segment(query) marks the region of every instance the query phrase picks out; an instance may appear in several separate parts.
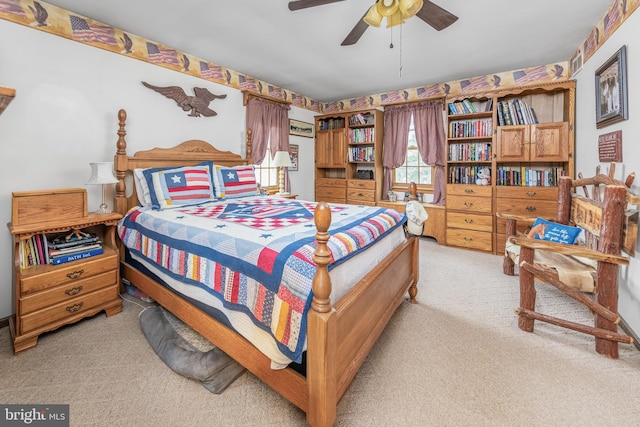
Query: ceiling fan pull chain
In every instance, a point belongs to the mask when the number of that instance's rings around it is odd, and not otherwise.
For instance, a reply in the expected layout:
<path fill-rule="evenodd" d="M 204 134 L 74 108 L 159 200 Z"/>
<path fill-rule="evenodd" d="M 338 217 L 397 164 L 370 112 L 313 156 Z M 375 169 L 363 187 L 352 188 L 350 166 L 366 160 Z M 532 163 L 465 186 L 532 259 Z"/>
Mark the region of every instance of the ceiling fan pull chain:
<path fill-rule="evenodd" d="M 400 37 L 399 35 L 400 43 L 399 62 L 399 77 L 402 77 L 402 26 L 400 26 Z"/>

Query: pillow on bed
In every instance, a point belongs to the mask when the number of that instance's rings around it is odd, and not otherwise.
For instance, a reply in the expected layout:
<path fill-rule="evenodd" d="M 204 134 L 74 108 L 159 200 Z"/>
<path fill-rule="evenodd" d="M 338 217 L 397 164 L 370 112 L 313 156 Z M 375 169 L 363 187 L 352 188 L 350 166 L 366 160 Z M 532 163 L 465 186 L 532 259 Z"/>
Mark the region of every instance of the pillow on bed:
<path fill-rule="evenodd" d="M 213 189 L 211 178 L 210 166 L 186 166 L 177 168 L 152 172 L 148 170 L 144 172 L 145 176 L 150 175 L 152 184 L 150 193 L 152 204 L 154 209 L 163 209 L 180 206 L 194 205 L 214 200 Z"/>
<path fill-rule="evenodd" d="M 151 173 L 155 172 L 172 169 L 176 166 L 172 167 L 156 168 L 137 168 L 133 170 L 134 183 L 138 200 L 141 206 L 149 206 L 153 205 L 151 197 L 151 190 L 153 186 Z M 196 165 L 199 166 L 209 166 L 211 174 L 211 179 L 213 183 L 213 161 L 204 161 Z"/>
<path fill-rule="evenodd" d="M 573 245 L 582 230 L 580 227 L 569 226 L 546 220 L 542 218 L 537 218 L 533 225 L 532 224 L 530 235 L 536 239 Z"/>
<path fill-rule="evenodd" d="M 231 167 L 227 167 L 218 165 L 214 165 L 214 173 L 213 173 L 215 193 L 215 198 L 236 198 L 248 196 L 254 196 L 259 193 L 253 165 L 247 165 Z"/>

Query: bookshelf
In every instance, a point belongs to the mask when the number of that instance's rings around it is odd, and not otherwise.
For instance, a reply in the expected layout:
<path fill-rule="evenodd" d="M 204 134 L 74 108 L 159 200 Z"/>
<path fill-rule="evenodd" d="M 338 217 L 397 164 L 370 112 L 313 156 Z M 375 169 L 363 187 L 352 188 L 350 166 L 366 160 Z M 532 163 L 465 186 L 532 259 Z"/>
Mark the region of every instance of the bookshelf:
<path fill-rule="evenodd" d="M 573 127 L 575 116 L 575 81 L 564 81 L 537 85 L 525 86 L 485 92 L 471 96 L 447 99 L 447 185 L 446 192 L 447 244 L 450 245 L 503 254 L 505 242 L 505 221 L 496 217 L 496 212 L 511 213 L 526 216 L 555 218 L 557 202 L 557 180 L 560 175 L 575 176 L 574 165 L 575 138 Z M 476 177 L 479 170 L 487 168 L 491 176 L 490 186 L 476 185 Z"/>
<path fill-rule="evenodd" d="M 109 316 L 120 312 L 122 308 L 119 292 L 119 257 L 115 237 L 115 228 L 121 215 L 115 213 L 103 214 L 87 213 L 85 189 L 59 189 L 12 193 L 12 222 L 8 225 L 14 241 L 14 306 L 15 318 L 10 318 L 10 329 L 15 353 L 19 353 L 37 345 L 39 335 L 103 311 Z M 100 250 L 88 255 L 92 251 L 87 248 L 58 264 L 54 264 L 44 254 L 47 242 L 70 233 L 88 234 L 100 241 Z M 29 262 L 24 249 L 30 246 L 31 241 L 35 242 L 33 246 L 40 254 L 32 253 L 33 262 Z"/>
<path fill-rule="evenodd" d="M 315 172 L 316 176 L 315 199 L 329 202 L 374 205 L 381 199 L 382 177 L 382 157 L 383 113 L 376 109 L 371 109 L 316 117 L 316 157 Z"/>
<path fill-rule="evenodd" d="M 491 252 L 493 248 L 492 222 L 492 185 L 476 185 L 476 180 L 481 170 L 493 176 L 494 99 L 490 97 L 448 99 L 447 142 L 447 172 L 446 203 L 447 208 L 446 223 L 446 240 L 448 245 Z"/>

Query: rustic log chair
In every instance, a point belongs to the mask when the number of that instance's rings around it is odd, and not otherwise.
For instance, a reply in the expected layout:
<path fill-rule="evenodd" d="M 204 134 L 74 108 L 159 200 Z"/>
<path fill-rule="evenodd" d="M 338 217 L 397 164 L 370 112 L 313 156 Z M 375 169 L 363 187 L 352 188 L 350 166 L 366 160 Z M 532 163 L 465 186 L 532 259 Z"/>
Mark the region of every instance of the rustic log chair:
<path fill-rule="evenodd" d="M 519 317 L 518 324 L 520 329 L 533 333 L 534 319 L 595 336 L 596 352 L 611 358 L 618 358 L 618 342 L 632 344 L 633 338 L 618 332 L 618 271 L 620 265 L 628 265 L 628 258 L 621 255 L 621 250 L 634 257 L 637 236 L 638 206 L 640 198 L 629 191 L 635 175 L 631 173 L 624 183 L 613 179 L 615 167 L 612 163 L 608 175 L 600 174 L 598 169 L 593 177 L 573 180 L 569 177 L 560 177 L 558 208 L 556 222 L 582 228 L 585 234 L 584 245 L 571 245 L 534 239 L 531 232 L 526 236 L 516 236 L 518 221 L 533 222 L 531 218 L 498 213 L 498 217 L 506 219 L 507 241 L 507 252 L 519 249 L 520 306 L 515 310 Z M 594 326 L 573 322 L 537 312 L 535 308 L 536 291 L 534 281 L 550 284 L 592 310 L 595 315 Z M 580 259 L 577 263 L 580 269 L 589 271 L 588 277 L 593 279 L 593 296 L 575 289 L 573 285 L 560 279 L 559 269 L 549 266 L 548 259 L 540 261 L 541 256 L 536 255 L 536 250 L 541 255 L 551 255 L 563 261 Z M 505 274 L 514 275 L 514 253 L 505 253 L 503 269 Z M 582 188 L 586 196 L 575 194 L 574 189 Z M 627 209 L 627 205 L 637 205 L 632 209 Z M 584 264 L 592 259 L 593 265 Z M 593 186 L 590 192 L 587 186 Z"/>

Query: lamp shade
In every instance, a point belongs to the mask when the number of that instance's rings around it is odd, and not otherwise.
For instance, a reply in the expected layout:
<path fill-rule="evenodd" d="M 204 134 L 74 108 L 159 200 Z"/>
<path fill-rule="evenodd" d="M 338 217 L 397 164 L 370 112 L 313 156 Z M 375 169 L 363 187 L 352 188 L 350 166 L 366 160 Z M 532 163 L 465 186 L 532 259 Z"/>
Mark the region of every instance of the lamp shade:
<path fill-rule="evenodd" d="M 272 164 L 273 166 L 282 167 L 288 167 L 292 165 L 290 157 L 288 152 L 286 151 L 277 151 L 275 154 Z"/>
<path fill-rule="evenodd" d="M 395 13 L 390 16 L 387 17 L 387 28 L 390 28 L 399 25 L 404 24 L 405 22 L 403 18 L 402 14 L 400 10 L 397 10 Z"/>
<path fill-rule="evenodd" d="M 423 6 L 423 0 L 398 0 L 398 5 L 401 12 L 403 18 L 407 19 L 414 16 L 417 12 L 421 10 Z"/>
<path fill-rule="evenodd" d="M 118 182 L 113 173 L 113 162 L 95 162 L 90 164 L 91 168 L 91 175 L 89 179 L 85 184 L 89 185 L 94 184 L 113 184 Z"/>
<path fill-rule="evenodd" d="M 374 3 L 374 5 L 370 7 L 367 13 L 363 19 L 364 22 L 366 23 L 370 26 L 376 27 L 380 27 L 383 16 L 379 14 L 376 6 Z"/>
<path fill-rule="evenodd" d="M 397 0 L 381 0 L 376 3 L 377 12 L 383 16 L 388 17 L 394 14 L 398 9 L 398 4 Z"/>

